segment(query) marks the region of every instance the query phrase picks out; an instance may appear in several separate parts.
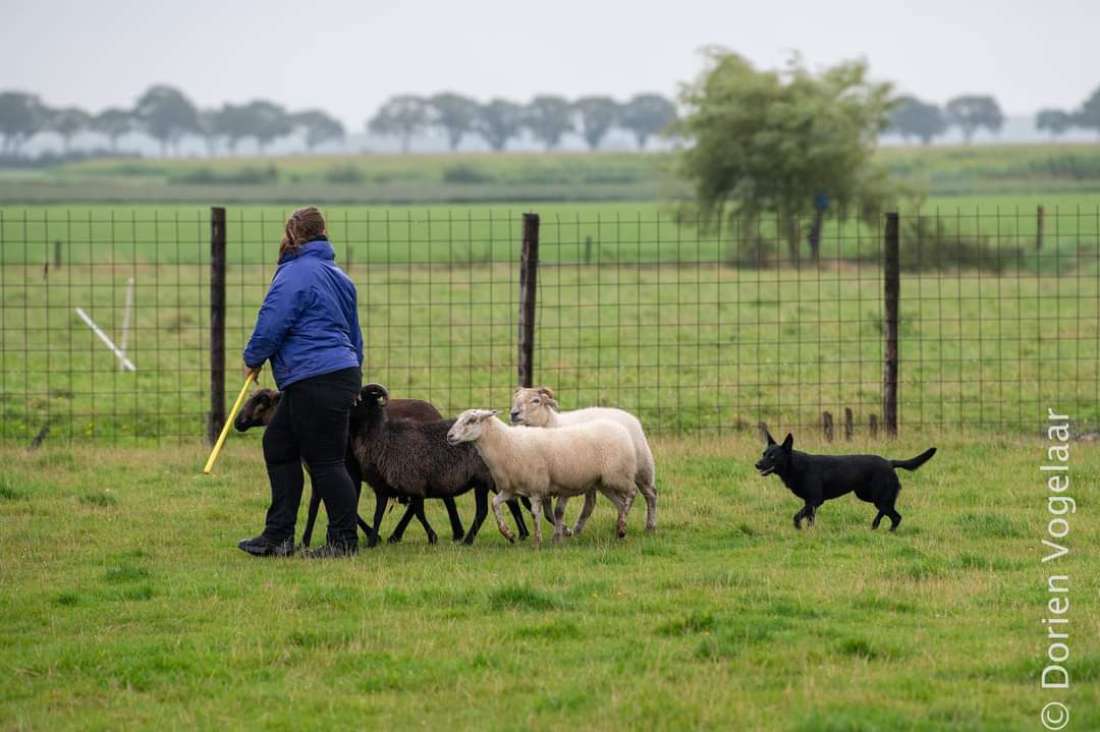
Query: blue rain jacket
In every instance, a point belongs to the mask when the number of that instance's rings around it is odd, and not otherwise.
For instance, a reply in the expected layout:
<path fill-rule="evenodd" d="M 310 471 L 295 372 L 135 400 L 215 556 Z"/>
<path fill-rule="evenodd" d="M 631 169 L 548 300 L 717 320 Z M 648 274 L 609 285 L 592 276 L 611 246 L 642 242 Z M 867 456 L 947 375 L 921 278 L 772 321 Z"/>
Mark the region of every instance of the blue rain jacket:
<path fill-rule="evenodd" d="M 270 359 L 276 384 L 281 390 L 300 380 L 352 367 L 361 367 L 363 356 L 363 342 L 358 320 L 356 288 L 350 278 L 336 266 L 333 247 L 327 239 L 318 238 L 304 244 L 297 251 L 280 257 L 270 288 L 258 313 L 256 325 L 243 354 L 245 364 L 254 369 Z"/>

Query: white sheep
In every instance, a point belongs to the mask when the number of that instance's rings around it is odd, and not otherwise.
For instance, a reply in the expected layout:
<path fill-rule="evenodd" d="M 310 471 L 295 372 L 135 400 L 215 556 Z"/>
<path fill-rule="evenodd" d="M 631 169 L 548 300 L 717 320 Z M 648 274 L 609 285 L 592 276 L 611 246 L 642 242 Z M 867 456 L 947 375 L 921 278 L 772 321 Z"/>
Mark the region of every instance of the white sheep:
<path fill-rule="evenodd" d="M 656 527 L 656 510 L 657 496 L 655 482 L 655 462 L 640 422 L 635 416 L 621 409 L 597 407 L 561 412 L 552 390 L 544 386 L 517 389 L 513 398 L 510 415 L 512 424 L 526 425 L 533 427 L 556 428 L 599 420 L 611 420 L 624 426 L 630 434 L 636 452 L 637 464 L 636 484 L 646 501 L 646 531 L 653 531 Z M 595 492 L 590 492 L 586 497 L 585 506 L 573 532 L 581 531 L 594 506 Z M 567 499 L 563 497 L 558 503 L 558 512 L 563 513 Z"/>
<path fill-rule="evenodd" d="M 555 496 L 577 496 L 598 489 L 614 503 L 619 511 L 617 528 L 620 538 L 625 536 L 627 516 L 636 494 L 635 475 L 637 471 L 636 453 L 629 432 L 617 422 L 602 420 L 550 430 L 520 426 L 509 426 L 497 418 L 495 410 L 471 409 L 461 413 L 447 434 L 449 443 L 472 442 L 488 467 L 500 493 L 493 498 L 492 506 L 500 531 L 511 542 L 513 535 L 504 523 L 500 504 L 516 495 L 529 497 L 534 518 L 536 546 L 542 543 L 542 511 L 550 512 L 550 499 Z M 554 515 L 554 538 L 557 542 L 565 534 L 561 516 Z"/>

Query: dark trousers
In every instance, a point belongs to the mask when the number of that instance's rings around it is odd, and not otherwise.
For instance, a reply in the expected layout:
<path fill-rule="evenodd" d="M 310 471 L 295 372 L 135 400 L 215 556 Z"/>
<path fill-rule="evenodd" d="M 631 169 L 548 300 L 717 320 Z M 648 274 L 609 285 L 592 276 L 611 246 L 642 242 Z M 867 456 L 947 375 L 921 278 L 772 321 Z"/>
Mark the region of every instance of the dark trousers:
<path fill-rule="evenodd" d="M 267 513 L 264 536 L 277 543 L 293 537 L 304 485 L 302 460 L 309 466 L 313 489 L 321 495 L 328 517 L 328 542 L 354 546 L 357 542 L 357 509 L 358 493 L 345 467 L 350 411 L 361 389 L 361 370 L 350 368 L 296 382 L 285 389 L 274 415 L 263 436 L 263 450 L 272 493 L 271 505 Z"/>

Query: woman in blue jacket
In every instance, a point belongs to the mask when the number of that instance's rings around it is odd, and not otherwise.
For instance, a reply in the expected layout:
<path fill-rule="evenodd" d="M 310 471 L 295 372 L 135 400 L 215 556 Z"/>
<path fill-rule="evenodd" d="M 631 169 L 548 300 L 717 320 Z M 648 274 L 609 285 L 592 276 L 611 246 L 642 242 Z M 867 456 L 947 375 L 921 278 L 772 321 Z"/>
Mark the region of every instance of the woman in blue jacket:
<path fill-rule="evenodd" d="M 315 207 L 297 209 L 287 221 L 276 271 L 257 318 L 255 328 L 243 354 L 246 368 L 257 371 L 269 360 L 282 398 L 262 440 L 272 497 L 263 534 L 239 543 L 240 549 L 257 556 L 286 556 L 294 552 L 294 533 L 304 482 L 301 460 L 309 466 L 313 488 L 323 500 L 329 520 L 327 542 L 312 556 L 342 556 L 357 551 L 357 492 L 345 466 L 349 413 L 361 389 L 362 338 L 357 317 L 356 290 L 350 278 L 335 265 L 333 248 L 327 238 L 325 219 Z"/>

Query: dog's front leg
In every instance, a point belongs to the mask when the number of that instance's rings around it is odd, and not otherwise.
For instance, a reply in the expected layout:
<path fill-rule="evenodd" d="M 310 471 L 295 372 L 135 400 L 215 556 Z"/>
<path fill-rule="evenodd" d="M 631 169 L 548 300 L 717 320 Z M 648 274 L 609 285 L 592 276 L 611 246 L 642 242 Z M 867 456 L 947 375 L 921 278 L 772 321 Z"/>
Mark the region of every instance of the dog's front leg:
<path fill-rule="evenodd" d="M 808 503 L 804 508 L 804 517 L 807 519 L 807 523 L 810 528 L 814 528 L 816 513 L 816 506 Z"/>
<path fill-rule="evenodd" d="M 805 513 L 808 506 L 805 506 L 795 513 L 793 517 L 793 525 L 796 530 L 801 530 L 801 521 Z"/>

